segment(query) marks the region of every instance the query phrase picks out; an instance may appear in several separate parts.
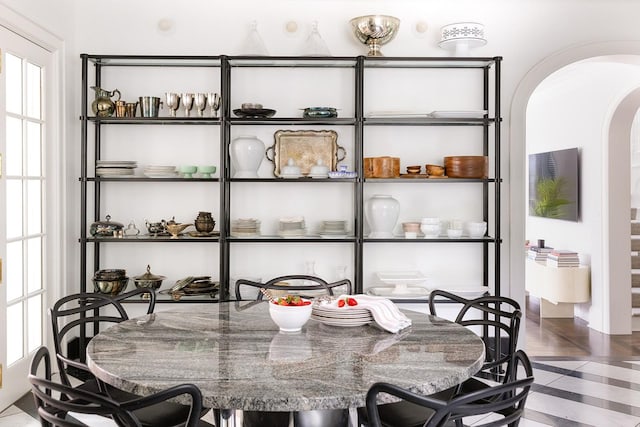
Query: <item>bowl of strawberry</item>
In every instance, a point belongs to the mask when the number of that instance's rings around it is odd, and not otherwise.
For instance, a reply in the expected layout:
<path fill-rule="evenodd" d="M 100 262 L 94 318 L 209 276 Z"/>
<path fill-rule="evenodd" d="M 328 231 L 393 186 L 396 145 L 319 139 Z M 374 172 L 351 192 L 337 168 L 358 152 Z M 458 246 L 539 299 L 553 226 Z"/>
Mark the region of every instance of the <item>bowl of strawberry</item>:
<path fill-rule="evenodd" d="M 296 295 L 287 295 L 282 297 L 276 298 L 273 302 L 269 302 L 269 312 L 272 319 L 279 327 L 281 332 L 296 332 L 300 331 L 302 327 L 310 318 L 312 310 L 312 305 L 310 300 L 302 298 Z"/>

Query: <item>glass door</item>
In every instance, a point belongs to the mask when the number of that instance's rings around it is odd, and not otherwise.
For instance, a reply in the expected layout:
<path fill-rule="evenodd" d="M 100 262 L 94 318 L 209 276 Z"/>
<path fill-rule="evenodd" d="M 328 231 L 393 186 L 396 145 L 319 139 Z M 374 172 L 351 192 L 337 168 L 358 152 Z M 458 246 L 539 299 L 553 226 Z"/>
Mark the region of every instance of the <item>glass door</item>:
<path fill-rule="evenodd" d="M 29 391 L 27 376 L 31 353 L 44 343 L 45 300 L 47 285 L 46 277 L 47 267 L 45 252 L 48 237 L 45 218 L 47 202 L 46 137 L 47 133 L 45 84 L 51 59 L 50 53 L 35 44 L 0 26 L 0 46 L 2 50 L 0 76 L 0 153 L 2 157 L 0 179 L 0 258 L 2 262 L 2 276 L 0 280 L 0 349 L 1 380 L 0 389 L 0 411 Z"/>

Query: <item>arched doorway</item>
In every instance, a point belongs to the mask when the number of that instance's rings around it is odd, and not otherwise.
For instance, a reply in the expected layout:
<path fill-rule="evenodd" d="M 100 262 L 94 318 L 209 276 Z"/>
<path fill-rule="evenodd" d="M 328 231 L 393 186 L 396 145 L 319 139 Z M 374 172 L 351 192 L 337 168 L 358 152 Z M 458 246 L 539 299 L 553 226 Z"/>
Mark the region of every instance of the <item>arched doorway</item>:
<path fill-rule="evenodd" d="M 633 106 L 635 95 L 626 93 L 611 110 L 603 125 L 602 140 L 602 183 L 600 194 L 602 248 L 601 257 L 598 261 L 602 267 L 594 278 L 593 302 L 599 305 L 599 312 L 590 319 L 593 328 L 608 334 L 628 334 L 631 330 L 631 310 L 620 309 L 630 300 L 629 249 L 629 167 L 620 168 L 629 164 L 629 139 L 633 113 L 629 119 L 629 110 L 637 109 L 638 105 Z M 613 42 L 586 45 L 562 51 L 546 59 L 534 67 L 521 82 L 514 95 L 511 112 L 510 145 L 510 176 L 511 248 L 521 248 L 525 238 L 526 207 L 525 199 L 526 124 L 529 100 L 540 83 L 550 75 L 568 65 L 591 58 L 602 57 L 614 58 L 614 55 L 640 55 L 640 42 Z M 519 251 L 513 250 L 510 259 L 510 284 L 520 284 L 524 282 L 524 258 Z M 524 285 L 511 290 L 513 296 L 524 302 Z M 627 188 L 621 187 L 620 183 L 626 183 Z"/>

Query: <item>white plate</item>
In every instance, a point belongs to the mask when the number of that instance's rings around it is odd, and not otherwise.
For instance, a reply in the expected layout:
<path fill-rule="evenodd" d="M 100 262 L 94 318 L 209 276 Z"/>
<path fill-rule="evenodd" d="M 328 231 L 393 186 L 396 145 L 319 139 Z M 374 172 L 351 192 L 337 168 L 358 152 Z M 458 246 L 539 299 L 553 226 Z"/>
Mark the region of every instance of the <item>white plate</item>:
<path fill-rule="evenodd" d="M 143 173 L 146 177 L 153 178 L 168 178 L 179 177 L 178 173 L 157 173 L 145 172 Z"/>
<path fill-rule="evenodd" d="M 389 284 L 417 284 L 425 282 L 427 279 L 421 272 L 417 271 L 391 271 L 389 272 L 378 272 L 376 273 L 379 279 L 383 282 Z"/>
<path fill-rule="evenodd" d="M 429 115 L 434 118 L 483 118 L 486 113 L 487 115 L 487 110 L 467 110 L 463 111 L 432 111 Z"/>
<path fill-rule="evenodd" d="M 327 325 L 345 327 L 353 327 L 366 325 L 374 321 L 370 319 L 368 320 L 360 319 L 362 320 L 340 319 L 330 319 L 314 316 L 312 313 L 311 319 Z"/>
<path fill-rule="evenodd" d="M 325 233 L 321 232 L 320 234 L 319 232 L 320 237 L 326 239 L 340 239 L 347 238 L 347 235 L 345 234 L 339 234 Z"/>
<path fill-rule="evenodd" d="M 425 288 L 419 287 L 408 287 L 404 288 L 399 291 L 396 287 L 374 287 L 368 289 L 367 294 L 375 296 L 379 296 L 397 298 L 420 298 L 425 297 L 430 295 L 431 290 Z"/>
<path fill-rule="evenodd" d="M 348 310 L 340 312 L 333 311 L 333 312 L 322 311 L 316 310 L 315 307 L 313 311 L 312 309 L 312 314 L 319 317 L 335 319 L 372 319 L 371 313 L 367 310 L 350 313 L 349 314 Z"/>
<path fill-rule="evenodd" d="M 403 117 L 428 117 L 430 113 L 418 111 L 371 111 L 366 117 L 373 118 L 382 118 Z"/>

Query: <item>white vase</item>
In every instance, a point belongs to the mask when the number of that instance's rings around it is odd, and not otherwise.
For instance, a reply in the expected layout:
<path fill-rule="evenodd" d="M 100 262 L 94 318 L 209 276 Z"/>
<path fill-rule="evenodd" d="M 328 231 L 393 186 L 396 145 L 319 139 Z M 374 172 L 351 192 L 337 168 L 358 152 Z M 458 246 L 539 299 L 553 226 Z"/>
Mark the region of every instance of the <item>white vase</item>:
<path fill-rule="evenodd" d="M 374 195 L 365 202 L 365 216 L 370 228 L 369 238 L 389 238 L 393 237 L 393 231 L 398 220 L 400 207 L 399 202 L 390 195 Z"/>
<path fill-rule="evenodd" d="M 263 142 L 255 136 L 249 135 L 244 135 L 233 139 L 230 145 L 230 152 L 231 158 L 235 171 L 234 178 L 257 178 L 259 177 L 257 172 L 265 155 L 265 146 Z"/>

